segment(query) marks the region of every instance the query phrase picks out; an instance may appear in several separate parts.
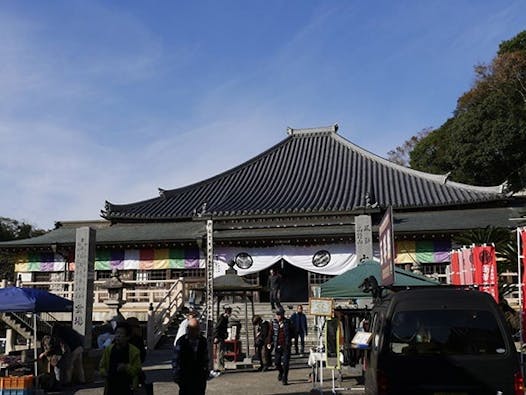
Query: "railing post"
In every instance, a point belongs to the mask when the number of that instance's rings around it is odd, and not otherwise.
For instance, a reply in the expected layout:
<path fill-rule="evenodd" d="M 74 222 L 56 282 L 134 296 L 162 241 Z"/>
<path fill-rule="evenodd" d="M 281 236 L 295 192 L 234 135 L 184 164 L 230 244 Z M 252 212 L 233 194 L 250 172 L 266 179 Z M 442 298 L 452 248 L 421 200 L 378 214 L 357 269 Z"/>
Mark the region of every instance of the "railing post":
<path fill-rule="evenodd" d="M 178 309 L 184 306 L 185 300 L 186 285 L 184 277 L 179 277 L 179 281 L 180 289 L 177 295 L 179 300 L 178 299 L 177 307 Z"/>
<path fill-rule="evenodd" d="M 155 328 L 155 321 L 153 303 L 150 303 L 148 310 L 147 331 L 147 346 L 149 350 L 153 349 L 155 345 L 154 346 L 155 332 L 154 334 Z"/>

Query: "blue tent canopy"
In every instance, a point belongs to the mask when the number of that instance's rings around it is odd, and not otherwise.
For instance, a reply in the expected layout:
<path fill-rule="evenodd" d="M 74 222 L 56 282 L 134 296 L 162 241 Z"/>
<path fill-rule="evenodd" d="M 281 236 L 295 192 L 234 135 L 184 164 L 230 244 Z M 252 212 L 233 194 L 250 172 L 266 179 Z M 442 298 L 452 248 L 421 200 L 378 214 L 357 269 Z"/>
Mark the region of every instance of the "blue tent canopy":
<path fill-rule="evenodd" d="M 0 288 L 0 312 L 71 312 L 73 307 L 72 301 L 61 297 L 41 289 L 33 288 L 8 287 L 6 288 Z"/>

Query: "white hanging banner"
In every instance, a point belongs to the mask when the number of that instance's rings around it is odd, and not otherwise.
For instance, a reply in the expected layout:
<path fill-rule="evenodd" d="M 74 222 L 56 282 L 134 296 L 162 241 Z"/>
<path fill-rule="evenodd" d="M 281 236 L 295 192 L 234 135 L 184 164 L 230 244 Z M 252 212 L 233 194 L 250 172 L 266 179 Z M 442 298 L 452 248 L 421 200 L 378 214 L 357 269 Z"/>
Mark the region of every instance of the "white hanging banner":
<path fill-rule="evenodd" d="M 292 265 L 311 272 L 329 275 L 339 275 L 357 266 L 358 262 L 354 244 L 329 244 L 325 245 L 303 246 L 284 245 L 265 247 L 215 247 L 215 277 L 223 275 L 228 267 L 228 263 L 234 259 L 237 263 L 235 267 L 239 275 L 245 275 L 262 271 L 269 268 L 283 259 Z M 378 257 L 378 246 L 374 245 L 374 251 L 375 261 Z"/>

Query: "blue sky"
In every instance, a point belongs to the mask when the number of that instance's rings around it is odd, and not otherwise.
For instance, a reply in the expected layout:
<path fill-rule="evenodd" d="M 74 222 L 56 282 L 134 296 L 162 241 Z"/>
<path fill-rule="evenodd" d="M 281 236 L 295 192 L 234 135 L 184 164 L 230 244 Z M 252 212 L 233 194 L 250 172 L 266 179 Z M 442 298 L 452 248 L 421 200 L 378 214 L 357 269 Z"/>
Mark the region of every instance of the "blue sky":
<path fill-rule="evenodd" d="M 440 126 L 452 113 L 458 96 L 473 84 L 473 65 L 491 60 L 500 42 L 526 28 L 526 1 L 445 0 L 437 1 L 191 1 L 5 1 L 0 2 L 0 216 L 24 219 L 42 227 L 52 227 L 54 220 L 96 219 L 106 200 L 121 204 L 156 196 L 158 187 L 168 189 L 194 182 L 240 163 L 285 138 L 286 127 L 310 127 L 339 123 L 341 135 L 381 156 L 423 128 Z"/>

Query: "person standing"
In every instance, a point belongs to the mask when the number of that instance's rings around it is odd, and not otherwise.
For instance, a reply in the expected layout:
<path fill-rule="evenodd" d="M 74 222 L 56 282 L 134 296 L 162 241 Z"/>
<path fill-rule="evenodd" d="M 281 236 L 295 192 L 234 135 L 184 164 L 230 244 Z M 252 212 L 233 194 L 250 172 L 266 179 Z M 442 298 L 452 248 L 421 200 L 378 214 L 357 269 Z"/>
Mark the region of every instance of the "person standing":
<path fill-rule="evenodd" d="M 72 328 L 60 325 L 53 326 L 52 336 L 57 337 L 62 344 L 63 351 L 61 364 L 63 367 L 61 370 L 61 382 L 66 385 L 71 384 L 73 379 L 80 384 L 85 384 L 85 377 L 83 365 L 84 337 Z"/>
<path fill-rule="evenodd" d="M 129 317 L 125 321 L 130 328 L 131 336 L 130 334 L 129 343 L 133 345 L 139 349 L 140 353 L 141 365 L 145 362 L 146 355 L 147 349 L 146 351 L 145 343 L 140 322 L 136 317 Z"/>
<path fill-rule="evenodd" d="M 138 387 L 141 368 L 140 353 L 139 349 L 129 343 L 131 332 L 130 327 L 125 323 L 118 323 L 115 329 L 114 343 L 105 349 L 102 356 L 99 367 L 100 374 L 105 380 L 104 395 L 112 395 L 116 394 L 123 395 L 133 395 L 134 390 Z"/>
<path fill-rule="evenodd" d="M 305 337 L 308 335 L 307 320 L 306 316 L 303 312 L 303 306 L 298 304 L 297 308 L 297 312 L 293 313 L 290 319 L 294 327 L 294 340 L 295 354 L 298 354 L 298 337 L 301 343 L 300 353 L 304 354 Z"/>
<path fill-rule="evenodd" d="M 260 362 L 260 366 L 258 371 L 267 371 L 270 365 L 271 361 L 271 351 L 266 347 L 269 343 L 270 324 L 268 321 L 264 320 L 257 314 L 253 319 L 253 324 L 256 329 L 255 344 L 256 355 Z"/>
<path fill-rule="evenodd" d="M 217 365 L 216 374 L 224 372 L 225 368 L 224 361 L 225 345 L 225 341 L 228 337 L 228 327 L 229 319 L 232 313 L 232 308 L 228 307 L 224 309 L 224 313 L 219 317 L 214 330 L 213 336 L 214 340 L 214 344 L 216 348 L 217 360 Z"/>
<path fill-rule="evenodd" d="M 270 300 L 272 311 L 277 307 L 278 309 L 282 309 L 282 306 L 280 302 L 281 292 L 281 276 L 277 273 L 275 269 L 270 269 L 270 274 L 268 279 L 267 286 L 270 292 Z"/>
<path fill-rule="evenodd" d="M 179 325 L 179 326 L 174 342 L 174 347 L 179 339 L 185 335 L 187 331 L 187 328 L 189 320 L 193 318 L 197 319 L 199 317 L 198 316 L 197 312 L 193 311 L 188 311 L 184 320 L 183 319 Z"/>
<path fill-rule="evenodd" d="M 266 347 L 269 349 L 274 348 L 275 362 L 276 367 L 279 373 L 278 376 L 278 381 L 282 381 L 283 385 L 288 385 L 288 378 L 290 357 L 291 345 L 291 337 L 292 327 L 289 319 L 285 318 L 285 314 L 283 309 L 278 309 L 276 312 L 276 318 L 272 321 L 271 332 L 270 336 L 273 342 Z"/>
<path fill-rule="evenodd" d="M 204 395 L 206 390 L 206 386 L 208 375 L 208 366 L 209 362 L 207 341 L 205 337 L 200 334 L 200 328 L 199 321 L 195 318 L 190 318 L 188 322 L 186 334 L 177 341 L 174 351 L 174 357 L 172 363 L 174 380 L 179 386 L 179 395 Z"/>

